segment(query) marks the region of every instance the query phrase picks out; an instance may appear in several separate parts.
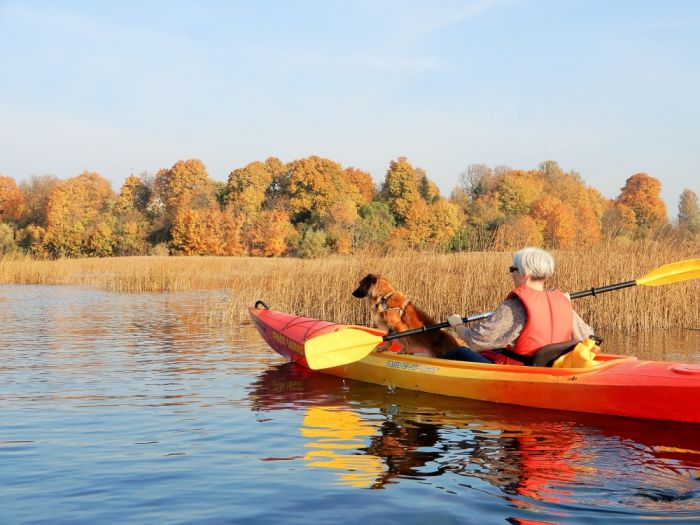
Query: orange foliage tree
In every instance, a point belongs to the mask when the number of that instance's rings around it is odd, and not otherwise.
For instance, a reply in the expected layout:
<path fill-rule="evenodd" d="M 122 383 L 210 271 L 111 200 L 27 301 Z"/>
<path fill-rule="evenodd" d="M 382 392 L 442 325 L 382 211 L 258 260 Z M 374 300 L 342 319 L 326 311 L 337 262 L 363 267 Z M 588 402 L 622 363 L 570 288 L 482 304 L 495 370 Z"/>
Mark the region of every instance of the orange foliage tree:
<path fill-rule="evenodd" d="M 24 181 L 20 184 L 20 188 L 24 196 L 26 208 L 26 213 L 23 222 L 28 225 L 34 225 L 44 227 L 46 226 L 46 219 L 49 197 L 53 190 L 60 182 L 58 178 L 50 175 L 32 176 L 28 181 Z"/>
<path fill-rule="evenodd" d="M 318 224 L 329 216 L 332 205 L 342 196 L 357 193 L 356 188 L 345 187 L 341 165 L 331 160 L 315 156 L 293 161 L 288 164 L 286 172 L 279 177 L 279 191 L 288 197 L 288 210 L 293 223 Z"/>
<path fill-rule="evenodd" d="M 114 195 L 108 181 L 96 173 L 87 171 L 76 177 L 71 178 L 58 185 L 50 195 L 47 208 L 46 233 L 45 239 L 48 243 L 49 252 L 55 256 L 75 256 L 94 253 L 94 244 L 88 242 L 95 234 L 100 238 L 100 253 L 110 252 L 106 247 L 107 242 L 103 238 L 108 231 L 103 227 L 96 229 L 100 223 L 110 222 L 104 219 L 114 203 Z"/>
<path fill-rule="evenodd" d="M 494 241 L 496 249 L 507 250 L 516 250 L 526 246 L 542 246 L 544 242 L 542 231 L 542 225 L 529 215 L 524 215 L 519 217 L 510 219 L 505 223 L 499 226 L 496 232 Z"/>
<path fill-rule="evenodd" d="M 628 178 L 617 199 L 618 203 L 626 206 L 634 211 L 637 229 L 636 236 L 643 236 L 654 230 L 667 224 L 667 209 L 660 197 L 661 183 L 656 179 L 644 173 L 638 173 Z"/>
<path fill-rule="evenodd" d="M 276 210 L 264 210 L 256 215 L 252 222 L 246 230 L 244 240 L 248 248 L 249 253 L 254 256 L 271 257 L 284 255 L 289 250 L 288 240 L 296 232 L 289 219 L 287 212 Z"/>
<path fill-rule="evenodd" d="M 232 171 L 229 175 L 225 191 L 224 202 L 229 205 L 234 213 L 241 213 L 245 215 L 250 215 L 257 212 L 262 208 L 271 185 L 285 171 L 285 166 L 277 158 L 268 158 L 265 162 L 255 161 L 243 167 Z"/>
<path fill-rule="evenodd" d="M 186 255 L 207 255 L 234 256 L 243 255 L 245 251 L 241 239 L 241 231 L 242 219 L 217 208 L 211 208 L 204 210 L 197 210 L 189 209 L 181 211 L 175 218 L 172 229 L 172 245 L 176 252 Z"/>
<path fill-rule="evenodd" d="M 344 255 L 352 252 L 353 244 L 353 234 L 354 228 L 359 219 L 358 208 L 355 202 L 348 198 L 341 198 L 331 206 L 330 213 L 324 223 L 324 228 L 336 253 Z"/>
<path fill-rule="evenodd" d="M 209 178 L 204 164 L 197 159 L 184 160 L 177 161 L 169 170 L 162 169 L 156 175 L 154 183 L 154 197 L 163 206 L 166 216 L 172 219 L 181 211 L 189 209 L 207 209 L 215 202 L 214 183 Z"/>
<path fill-rule="evenodd" d="M 375 199 L 377 191 L 373 180 L 370 174 L 356 168 L 348 167 L 343 170 L 342 174 L 344 181 L 344 187 L 357 188 L 358 204 L 365 204 L 371 202 Z"/>
<path fill-rule="evenodd" d="M 24 211 L 25 206 L 24 197 L 14 179 L 10 177 L 0 176 L 0 222 L 17 222 L 21 217 Z"/>
<path fill-rule="evenodd" d="M 533 206 L 532 217 L 536 222 L 541 230 L 544 244 L 554 248 L 567 248 L 573 246 L 575 242 L 577 227 L 577 222 L 573 211 L 570 206 L 564 203 L 559 198 L 544 195 Z"/>

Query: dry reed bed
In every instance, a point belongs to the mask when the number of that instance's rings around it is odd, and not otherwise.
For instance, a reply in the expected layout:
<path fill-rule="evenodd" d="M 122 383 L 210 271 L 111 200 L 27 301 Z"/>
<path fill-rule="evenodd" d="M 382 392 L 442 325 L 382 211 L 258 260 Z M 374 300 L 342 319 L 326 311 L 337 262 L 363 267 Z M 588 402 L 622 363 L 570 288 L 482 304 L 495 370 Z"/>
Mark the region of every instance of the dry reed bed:
<path fill-rule="evenodd" d="M 498 305 L 512 284 L 508 271 L 512 253 L 494 252 L 470 252 L 451 255 L 408 252 L 389 256 L 361 255 L 313 260 L 218 257 L 147 257 L 37 261 L 17 256 L 0 261 L 0 284 L 88 284 L 119 292 L 174 291 L 227 287 L 231 291 L 228 301 L 208 304 L 210 323 L 239 324 L 247 321 L 246 307 L 261 299 L 275 309 L 338 322 L 367 324 L 368 317 L 365 305 L 350 295 L 360 277 L 370 272 L 382 274 L 440 322 L 453 312 L 470 315 L 489 311 Z M 638 287 L 576 300 L 575 307 L 582 317 L 598 330 L 648 330 L 675 327 L 700 328 L 700 310 L 696 299 L 700 294 L 700 281 L 696 280 L 656 287 Z M 698 257 L 695 247 L 668 246 L 649 242 L 628 247 L 554 252 L 558 272 L 551 284 L 571 292 L 639 278 L 662 264 Z"/>

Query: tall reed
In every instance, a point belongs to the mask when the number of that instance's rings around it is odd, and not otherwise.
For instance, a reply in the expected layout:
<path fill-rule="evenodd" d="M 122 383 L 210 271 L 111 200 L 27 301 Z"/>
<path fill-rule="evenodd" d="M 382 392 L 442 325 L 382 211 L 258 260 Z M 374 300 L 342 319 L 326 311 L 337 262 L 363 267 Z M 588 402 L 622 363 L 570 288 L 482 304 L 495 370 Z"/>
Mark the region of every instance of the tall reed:
<path fill-rule="evenodd" d="M 384 256 L 368 254 L 311 260 L 220 257 L 144 257 L 39 261 L 17 255 L 0 260 L 0 284 L 86 284 L 117 292 L 172 291 L 221 288 L 230 289 L 229 300 L 209 305 L 211 322 L 233 325 L 247 322 L 247 307 L 260 298 L 275 309 L 343 323 L 364 324 L 369 322 L 366 305 L 350 295 L 361 277 L 370 272 L 384 275 L 418 305 L 440 322 L 453 312 L 468 315 L 489 311 L 499 304 L 512 284 L 507 268 L 511 261 L 511 252 L 469 252 L 449 254 L 403 252 Z M 580 315 L 598 330 L 648 330 L 675 327 L 700 328 L 700 279 L 656 287 L 637 287 L 577 300 L 574 305 Z M 583 250 L 553 252 L 558 271 L 550 284 L 571 292 L 639 278 L 662 264 L 698 257 L 698 246 L 645 241 L 624 246 L 611 245 Z"/>

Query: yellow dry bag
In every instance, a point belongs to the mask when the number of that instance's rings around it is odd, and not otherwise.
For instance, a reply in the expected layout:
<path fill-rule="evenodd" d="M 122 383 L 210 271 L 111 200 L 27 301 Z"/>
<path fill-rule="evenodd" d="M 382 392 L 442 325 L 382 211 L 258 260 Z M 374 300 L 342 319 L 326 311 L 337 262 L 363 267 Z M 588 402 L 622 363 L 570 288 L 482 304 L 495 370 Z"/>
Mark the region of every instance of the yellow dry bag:
<path fill-rule="evenodd" d="M 593 349 L 597 349 L 595 340 L 590 339 L 586 339 L 575 346 L 573 350 L 561 356 L 554 361 L 552 365 L 553 368 L 586 368 L 595 366 L 598 363 L 595 361 L 596 353 Z"/>

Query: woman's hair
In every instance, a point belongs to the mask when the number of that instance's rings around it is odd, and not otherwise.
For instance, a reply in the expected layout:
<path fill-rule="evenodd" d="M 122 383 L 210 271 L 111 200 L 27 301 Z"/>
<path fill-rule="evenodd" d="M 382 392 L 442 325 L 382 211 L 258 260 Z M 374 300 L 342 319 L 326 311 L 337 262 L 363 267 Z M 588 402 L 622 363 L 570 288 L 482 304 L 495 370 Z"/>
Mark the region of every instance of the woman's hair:
<path fill-rule="evenodd" d="M 528 275 L 535 280 L 543 280 L 550 277 L 554 274 L 554 261 L 551 255 L 542 249 L 531 247 L 525 247 L 514 254 L 512 264 L 523 275 Z"/>

